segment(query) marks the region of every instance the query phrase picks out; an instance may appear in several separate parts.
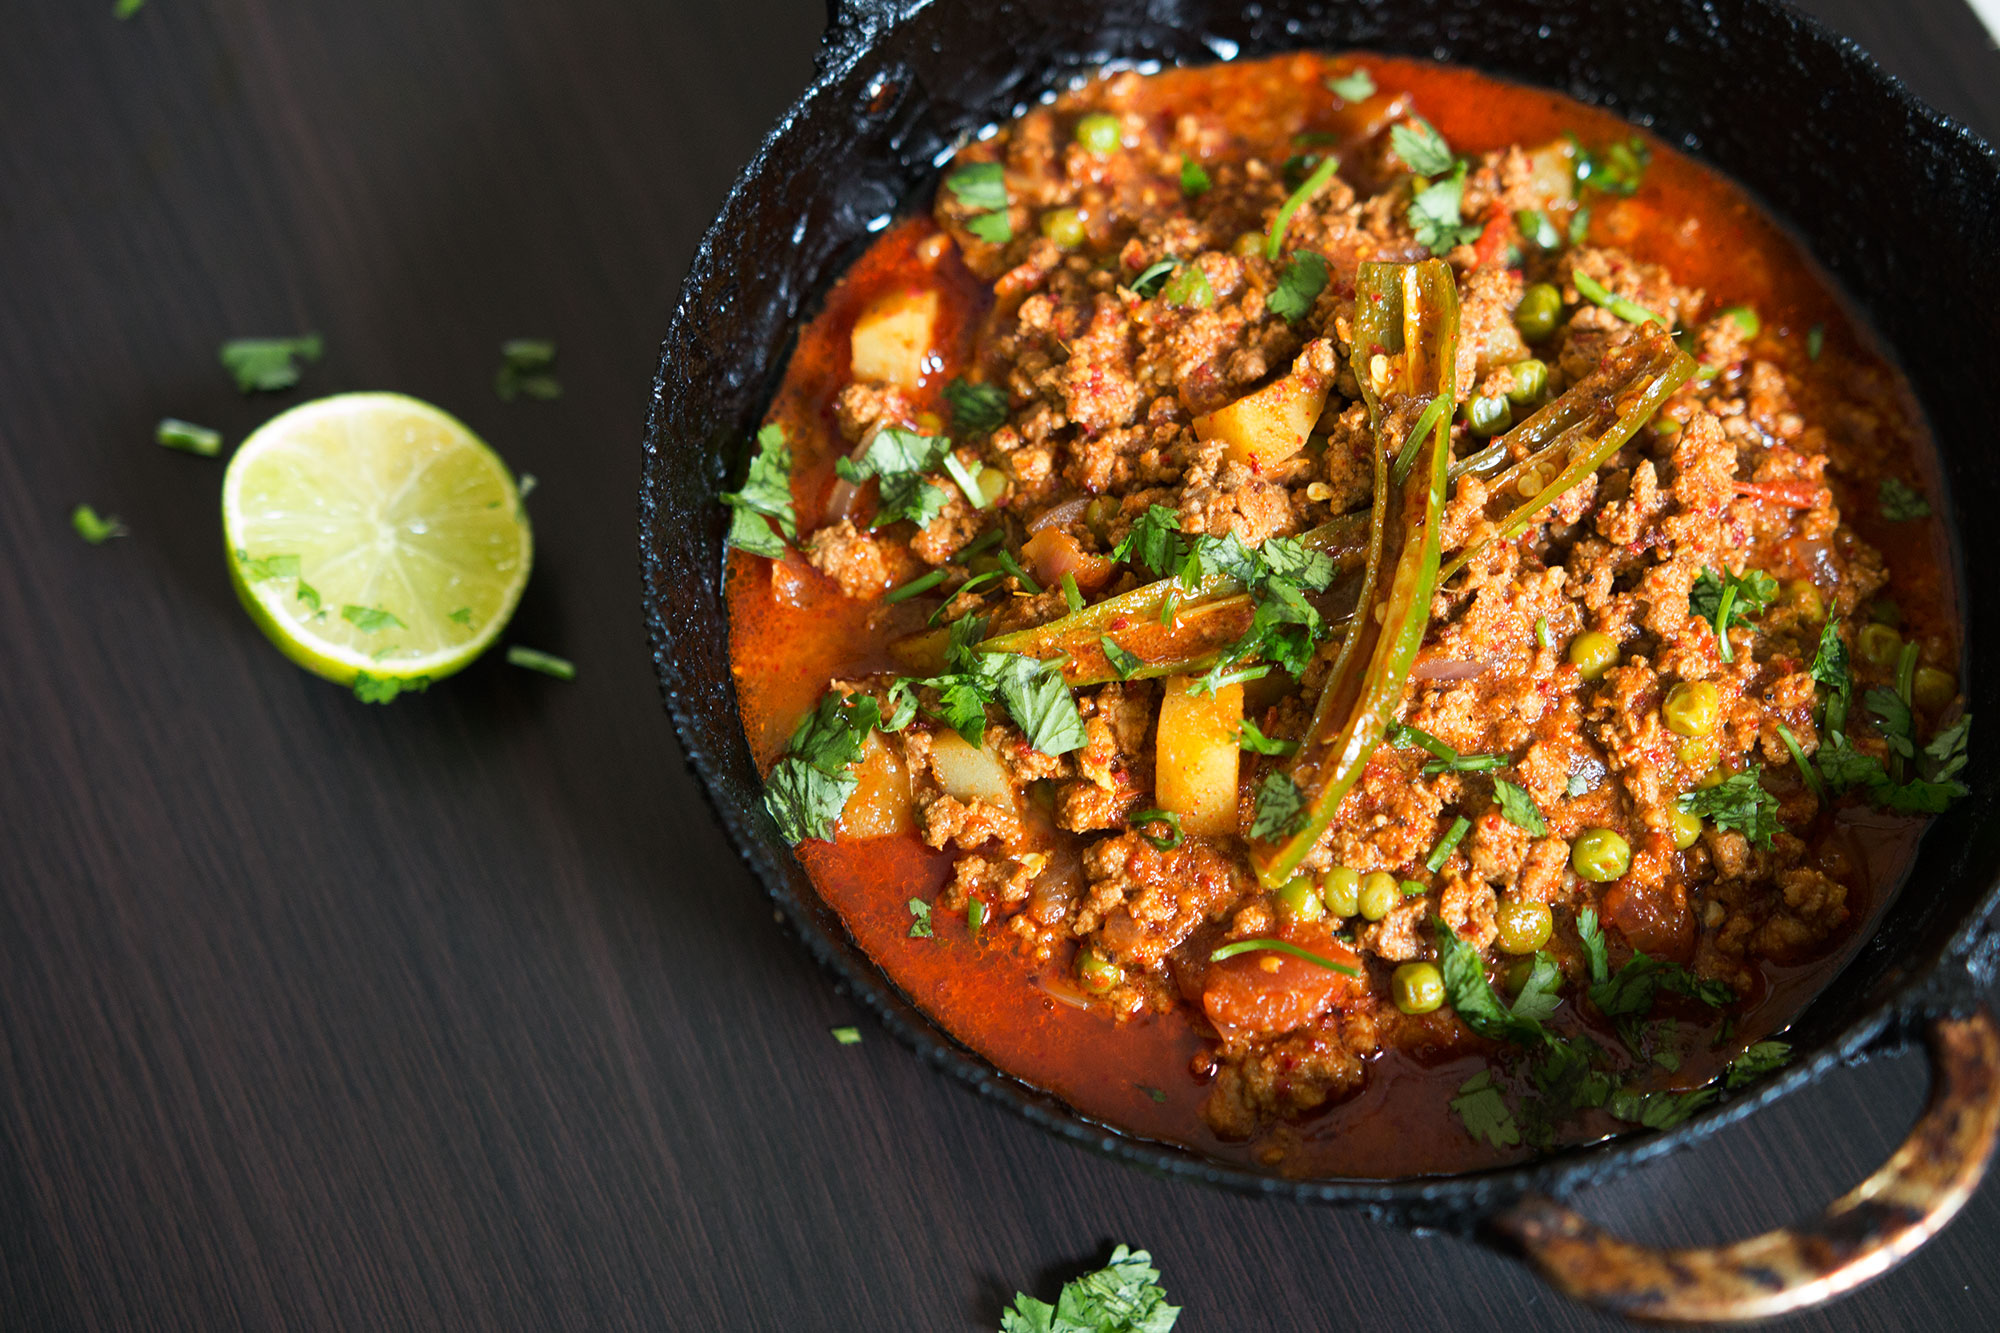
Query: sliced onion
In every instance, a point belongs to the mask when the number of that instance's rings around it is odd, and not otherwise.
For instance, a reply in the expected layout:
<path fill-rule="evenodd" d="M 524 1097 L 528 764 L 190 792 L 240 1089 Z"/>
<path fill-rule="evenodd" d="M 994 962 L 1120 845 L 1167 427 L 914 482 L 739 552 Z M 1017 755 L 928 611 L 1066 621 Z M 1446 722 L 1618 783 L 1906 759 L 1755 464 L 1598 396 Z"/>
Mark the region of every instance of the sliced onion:
<path fill-rule="evenodd" d="M 1417 663 L 1411 673 L 1413 678 L 1426 681 L 1459 681 L 1476 678 L 1491 669 L 1493 664 L 1485 659 L 1460 660 L 1456 659 L 1431 659 Z"/>
<path fill-rule="evenodd" d="M 824 521 L 827 525 L 835 524 L 853 517 L 861 486 L 838 477 L 830 493 Z M 877 426 L 874 430 L 870 430 L 849 454 L 848 458 L 858 466 L 864 457 L 881 427 Z"/>
<path fill-rule="evenodd" d="M 1083 514 L 1089 502 L 1089 497 L 1078 497 L 1053 506 L 1026 523 L 1027 529 L 1031 534 L 1053 525 L 1066 526 Z"/>

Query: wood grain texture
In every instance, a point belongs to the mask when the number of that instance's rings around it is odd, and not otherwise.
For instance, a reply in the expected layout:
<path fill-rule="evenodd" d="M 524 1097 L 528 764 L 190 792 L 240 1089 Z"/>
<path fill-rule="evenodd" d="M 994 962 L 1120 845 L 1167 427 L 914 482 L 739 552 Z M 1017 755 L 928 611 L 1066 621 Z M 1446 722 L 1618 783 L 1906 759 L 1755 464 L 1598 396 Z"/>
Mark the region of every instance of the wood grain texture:
<path fill-rule="evenodd" d="M 809 77 L 817 1 L 153 0 L 126 24 L 92 1 L 10 6 L 0 53 L 0 1325 L 28 1329 L 988 1329 L 1017 1284 L 1043 1293 L 1119 1239 L 1152 1248 L 1190 1328 L 1463 1327 L 1529 1316 L 1544 1331 L 1604 1327 L 1493 1254 L 1295 1205 L 1238 1199 L 1152 1179 L 1060 1145 L 941 1081 L 857 1014 L 782 934 L 694 791 L 657 703 L 638 618 L 632 518 L 640 431 L 656 343 L 686 256 L 759 134 Z M 297 395 L 240 400 L 214 361 L 222 338 L 316 330 L 328 347 L 300 390 L 403 389 L 454 410 L 542 485 L 531 502 L 541 559 L 511 639 L 575 658 L 580 678 L 565 685 L 488 660 L 428 695 L 370 709 L 285 664 L 233 603 L 216 524 L 220 466 L 153 447 L 151 423 L 169 413 L 242 434 Z M 1922 1071 L 1910 1060 L 1868 1067 L 1797 1097 L 1712 1145 L 1588 1197 L 1590 1216 L 1637 1237 L 1685 1244 L 1743 1233 L 1819 1206 L 1878 1164 L 1917 1111 Z M 2000 61 L 1958 0 L 1816 3 L 1923 93 L 1989 134 L 2000 132 Z M 1984 1327 L 1999 1299 L 2000 1188 L 1992 1188 L 1902 1272 L 1798 1328 Z M 557 339 L 563 401 L 501 405 L 490 388 L 502 339 Z M 125 519 L 132 536 L 92 549 L 66 525 L 79 499 Z M 866 1041 L 840 1048 L 826 1029 L 860 1019 Z"/>

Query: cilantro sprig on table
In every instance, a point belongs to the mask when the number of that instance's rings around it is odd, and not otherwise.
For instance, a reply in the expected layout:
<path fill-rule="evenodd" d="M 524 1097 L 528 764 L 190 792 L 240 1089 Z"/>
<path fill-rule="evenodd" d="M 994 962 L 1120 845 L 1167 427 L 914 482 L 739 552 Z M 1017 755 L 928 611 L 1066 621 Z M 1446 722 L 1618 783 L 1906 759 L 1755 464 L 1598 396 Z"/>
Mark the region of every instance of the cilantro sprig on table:
<path fill-rule="evenodd" d="M 1106 1267 L 1067 1282 L 1053 1305 L 1017 1291 L 1013 1304 L 1002 1314 L 1001 1333 L 1171 1333 L 1181 1309 L 1169 1304 L 1148 1252 L 1117 1245 Z"/>
<path fill-rule="evenodd" d="M 300 378 L 299 360 L 316 363 L 323 353 L 323 340 L 317 333 L 289 338 L 252 338 L 231 340 L 222 344 L 218 353 L 220 361 L 230 372 L 242 393 L 280 391 L 296 385 Z"/>

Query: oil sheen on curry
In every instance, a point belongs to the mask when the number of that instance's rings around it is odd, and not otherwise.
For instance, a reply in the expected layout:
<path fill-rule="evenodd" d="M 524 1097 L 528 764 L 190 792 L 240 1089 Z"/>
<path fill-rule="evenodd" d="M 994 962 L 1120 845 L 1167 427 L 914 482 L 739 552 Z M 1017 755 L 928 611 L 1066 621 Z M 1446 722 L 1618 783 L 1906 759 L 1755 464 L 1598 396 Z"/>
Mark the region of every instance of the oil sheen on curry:
<path fill-rule="evenodd" d="M 857 941 L 942 1026 L 1005 1070 L 1118 1128 L 1291 1175 L 1385 1177 L 1475 1169 L 1638 1128 L 1668 1127 L 1785 1062 L 1780 1030 L 1868 932 L 1927 819 L 1957 796 L 1966 739 L 1946 546 L 1922 423 L 1903 382 L 1788 238 L 1733 185 L 1600 111 L 1465 70 L 1370 55 L 1306 56 L 1094 79 L 960 150 L 926 213 L 883 230 L 804 330 L 732 505 L 728 594 L 736 689 L 773 818 Z"/>

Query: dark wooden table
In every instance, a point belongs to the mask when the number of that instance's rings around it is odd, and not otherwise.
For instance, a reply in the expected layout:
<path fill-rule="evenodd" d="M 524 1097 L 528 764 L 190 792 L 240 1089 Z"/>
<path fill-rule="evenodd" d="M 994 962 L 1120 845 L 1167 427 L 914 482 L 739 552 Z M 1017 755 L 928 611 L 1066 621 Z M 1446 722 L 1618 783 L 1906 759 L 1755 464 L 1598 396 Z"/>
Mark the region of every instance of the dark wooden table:
<path fill-rule="evenodd" d="M 808 77 L 820 10 L 813 0 L 651 3 L 610 0 L 154 0 L 122 24 L 108 0 L 8 5 L 0 48 L 0 1324 L 10 1328 L 990 1328 L 1017 1283 L 1043 1294 L 1120 1239 L 1151 1248 L 1192 1329 L 1599 1327 L 1509 1263 L 1461 1242 L 1419 1239 L 1350 1217 L 1165 1184 L 1056 1143 L 939 1079 L 852 1009 L 789 942 L 708 815 L 660 711 L 640 632 L 633 524 L 638 439 L 657 340 L 686 256 L 755 139 Z M 300 392 L 392 387 L 460 412 L 518 468 L 536 473 L 539 565 L 512 638 L 575 658 L 573 685 L 485 661 L 429 695 L 371 709 L 286 664 L 233 603 L 216 521 L 221 465 L 156 449 L 151 424 L 171 413 L 242 434 L 291 398 L 238 399 L 214 361 L 222 338 L 306 330 L 327 339 Z M 1708 1147 L 1592 1196 L 1594 1215 L 1643 1238 L 1690 1243 L 1744 1232 L 1817 1207 L 1878 1164 L 1916 1112 L 1923 1073 L 1910 1059 L 1836 1078 Z M 1959 0 L 1818 0 L 1819 8 L 1934 100 L 1990 134 L 2000 131 L 2000 60 Z M 1952 1230 L 1894 1276 L 1801 1328 L 1991 1326 L 2000 1189 L 1990 1185 Z M 558 339 L 563 401 L 501 405 L 490 386 L 503 337 Z M 90 548 L 68 529 L 79 499 L 125 519 L 130 537 Z M 827 1027 L 859 1020 L 864 1044 L 835 1046 Z"/>

